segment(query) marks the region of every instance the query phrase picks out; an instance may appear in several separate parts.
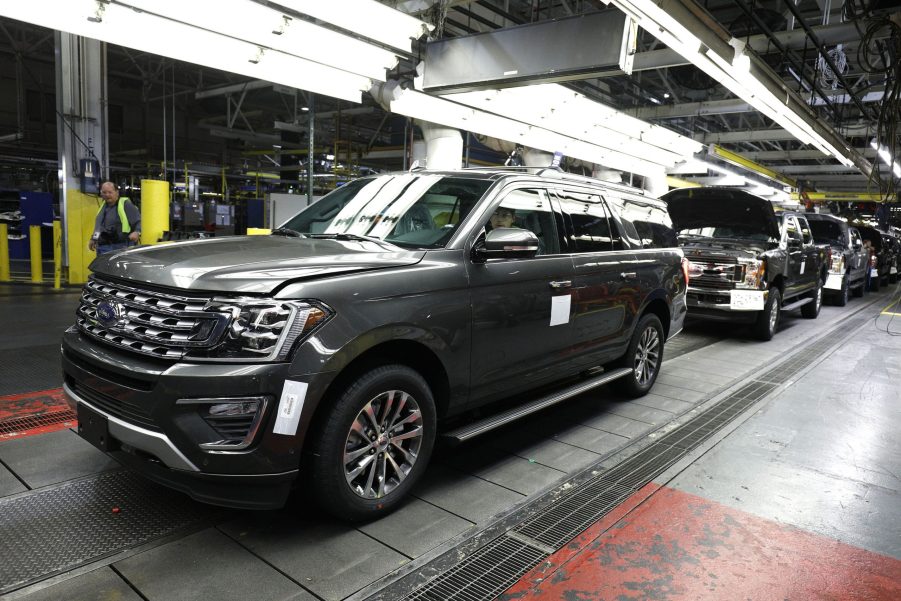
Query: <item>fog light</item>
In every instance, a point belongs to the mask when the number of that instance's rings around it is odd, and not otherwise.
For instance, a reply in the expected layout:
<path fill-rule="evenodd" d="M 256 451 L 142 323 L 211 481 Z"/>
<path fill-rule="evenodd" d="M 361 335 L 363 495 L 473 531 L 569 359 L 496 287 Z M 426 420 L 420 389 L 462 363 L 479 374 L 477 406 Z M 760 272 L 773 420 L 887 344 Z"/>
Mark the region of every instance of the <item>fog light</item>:
<path fill-rule="evenodd" d="M 195 405 L 199 415 L 215 433 L 218 439 L 198 445 L 203 449 L 210 451 L 238 451 L 246 448 L 252 443 L 261 423 L 270 397 L 253 397 L 224 398 L 206 399 L 182 399 L 177 402 L 181 405 Z"/>

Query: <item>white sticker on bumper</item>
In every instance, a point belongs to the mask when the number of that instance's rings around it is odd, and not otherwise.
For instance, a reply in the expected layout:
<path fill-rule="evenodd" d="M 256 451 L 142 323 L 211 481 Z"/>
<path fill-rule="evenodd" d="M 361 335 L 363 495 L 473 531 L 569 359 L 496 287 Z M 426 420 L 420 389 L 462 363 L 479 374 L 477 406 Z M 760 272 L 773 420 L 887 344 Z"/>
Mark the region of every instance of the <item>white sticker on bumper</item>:
<path fill-rule="evenodd" d="M 878 269 L 874 268 L 871 268 L 870 272 L 870 276 L 876 278 L 874 277 L 879 277 Z"/>
<path fill-rule="evenodd" d="M 286 379 L 277 410 L 277 416 L 273 431 L 273 433 L 291 436 L 295 435 L 297 430 L 308 386 L 306 382 L 299 382 Z"/>
<path fill-rule="evenodd" d="M 571 295 L 552 296 L 552 303 L 550 321 L 550 326 L 554 326 L 569 323 L 571 304 Z"/>
<path fill-rule="evenodd" d="M 756 311 L 763 310 L 764 306 L 764 295 L 763 291 L 754 291 L 730 290 L 730 310 L 751 310 Z"/>
<path fill-rule="evenodd" d="M 827 280 L 824 287 L 827 289 L 836 290 L 842 290 L 843 275 L 837 274 L 830 274 L 827 276 Z"/>

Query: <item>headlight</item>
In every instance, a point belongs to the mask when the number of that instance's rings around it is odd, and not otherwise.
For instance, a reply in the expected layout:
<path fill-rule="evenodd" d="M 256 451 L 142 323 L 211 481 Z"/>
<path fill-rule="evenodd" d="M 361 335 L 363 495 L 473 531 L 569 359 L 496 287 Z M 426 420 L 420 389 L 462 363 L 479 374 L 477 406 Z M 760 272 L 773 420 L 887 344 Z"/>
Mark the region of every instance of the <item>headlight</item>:
<path fill-rule="evenodd" d="M 703 266 L 699 264 L 692 262 L 689 259 L 687 269 L 687 274 L 689 279 L 698 277 L 703 274 Z"/>
<path fill-rule="evenodd" d="M 283 361 L 287 360 L 296 342 L 306 336 L 332 315 L 331 310 L 323 305 L 300 301 L 278 301 L 266 299 L 212 299 L 205 310 L 231 315 L 229 325 L 221 341 L 215 347 L 191 352 L 187 357 L 196 360 L 273 361 Z"/>
<path fill-rule="evenodd" d="M 743 277 L 736 282 L 736 287 L 739 288 L 761 289 L 764 281 L 765 271 L 765 261 L 754 259 L 739 259 L 739 264 L 744 268 Z"/>

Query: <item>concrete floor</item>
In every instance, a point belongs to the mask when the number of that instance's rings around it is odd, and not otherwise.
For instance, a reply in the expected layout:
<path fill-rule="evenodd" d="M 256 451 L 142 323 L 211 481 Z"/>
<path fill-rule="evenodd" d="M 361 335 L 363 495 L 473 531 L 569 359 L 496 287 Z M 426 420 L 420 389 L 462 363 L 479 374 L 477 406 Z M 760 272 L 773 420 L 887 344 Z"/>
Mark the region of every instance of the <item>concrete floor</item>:
<path fill-rule="evenodd" d="M 0 590 L 10 599 L 363 599 L 376 594 L 389 599 L 397 576 L 427 572 L 441 554 L 471 542 L 537 498 L 588 467 L 614 465 L 631 444 L 692 410 L 858 311 L 874 319 L 762 404 L 756 412 L 659 478 L 528 575 L 506 597 L 577 599 L 708 598 L 901 598 L 901 507 L 898 478 L 901 473 L 901 445 L 898 441 L 901 356 L 901 319 L 890 291 L 855 300 L 845 308 L 825 306 L 817 321 L 788 315 L 774 341 L 759 343 L 746 331 L 731 332 L 721 326 L 692 324 L 667 347 L 665 368 L 651 395 L 629 402 L 601 389 L 461 447 L 441 450 L 410 502 L 390 517 L 354 528 L 335 522 L 304 502 L 302 493 L 283 511 L 260 513 L 216 510 L 180 497 L 164 502 L 192 518 L 102 553 L 87 547 L 78 558 L 62 557 L 37 578 L 18 576 L 11 567 L 27 549 L 10 544 L 8 534 L 22 525 L 4 521 L 4 509 L 94 483 L 116 474 L 119 467 L 79 438 L 63 423 L 30 436 L 0 437 Z M 71 322 L 78 294 L 11 285 L 0 289 L 0 425 L 13 414 L 51 409 L 59 382 L 57 337 Z M 84 538 L 85 520 L 78 514 L 49 534 L 60 548 Z M 126 513 L 132 498 L 116 501 Z"/>

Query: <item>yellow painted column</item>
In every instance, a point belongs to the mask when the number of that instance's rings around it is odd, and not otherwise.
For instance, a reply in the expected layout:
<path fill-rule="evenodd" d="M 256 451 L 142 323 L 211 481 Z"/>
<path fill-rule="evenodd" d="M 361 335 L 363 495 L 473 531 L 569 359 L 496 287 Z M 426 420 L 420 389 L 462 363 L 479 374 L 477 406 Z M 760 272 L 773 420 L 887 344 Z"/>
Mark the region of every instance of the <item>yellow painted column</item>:
<path fill-rule="evenodd" d="M 54 260 L 54 289 L 60 289 L 61 285 L 62 257 L 62 245 L 61 224 L 59 220 L 53 220 L 53 238 Z"/>
<path fill-rule="evenodd" d="M 156 244 L 162 238 L 162 232 L 170 230 L 169 215 L 169 185 L 168 181 L 144 179 L 141 183 L 141 228 L 142 232 L 141 239 L 141 244 Z"/>
<path fill-rule="evenodd" d="M 10 281 L 10 268 L 8 242 L 8 225 L 4 223 L 5 224 L 0 224 L 0 282 L 6 282 Z"/>
<path fill-rule="evenodd" d="M 78 189 L 68 188 L 67 193 L 67 217 L 66 224 L 69 271 L 68 283 L 73 284 L 82 284 L 87 281 L 88 271 L 88 266 L 96 256 L 95 252 L 88 249 L 88 244 L 93 232 L 96 216 L 102 200 L 96 196 L 83 194 Z"/>
<path fill-rule="evenodd" d="M 41 230 L 40 225 L 30 225 L 29 230 L 30 253 L 31 273 L 31 283 L 43 283 L 41 244 Z"/>

